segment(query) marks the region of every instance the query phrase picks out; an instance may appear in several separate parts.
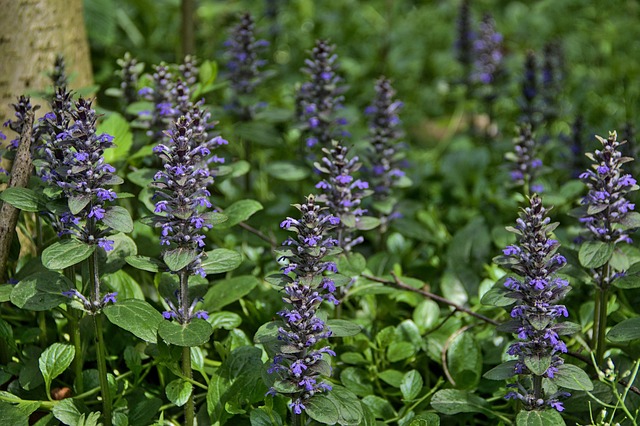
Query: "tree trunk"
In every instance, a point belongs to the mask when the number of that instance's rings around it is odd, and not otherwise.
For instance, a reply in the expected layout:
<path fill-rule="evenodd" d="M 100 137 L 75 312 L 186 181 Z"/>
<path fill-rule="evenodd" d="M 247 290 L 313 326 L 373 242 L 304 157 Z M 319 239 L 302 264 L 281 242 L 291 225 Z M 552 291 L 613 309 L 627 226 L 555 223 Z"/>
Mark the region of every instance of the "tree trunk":
<path fill-rule="evenodd" d="M 0 84 L 0 117 L 2 124 L 13 115 L 13 109 L 8 105 L 15 102 L 17 97 L 22 94 L 30 94 L 34 98 L 32 104 L 42 104 L 41 113 L 47 112 L 47 101 L 37 97 L 35 92 L 41 92 L 51 87 L 51 82 L 47 74 L 52 71 L 56 54 L 62 54 L 66 62 L 67 73 L 72 76 L 70 86 L 75 89 L 93 84 L 90 54 L 84 21 L 82 0 L 0 0 Z"/>

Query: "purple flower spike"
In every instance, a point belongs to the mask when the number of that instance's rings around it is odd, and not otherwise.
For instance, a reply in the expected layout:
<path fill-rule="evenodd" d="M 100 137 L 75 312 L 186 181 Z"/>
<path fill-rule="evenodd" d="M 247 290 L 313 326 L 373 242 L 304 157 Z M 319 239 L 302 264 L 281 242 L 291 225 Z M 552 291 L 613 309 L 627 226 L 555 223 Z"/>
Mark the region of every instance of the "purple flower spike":
<path fill-rule="evenodd" d="M 328 391 L 332 388 L 321 380 L 321 372 L 331 370 L 323 355 L 336 356 L 328 347 L 313 349 L 317 342 L 332 335 L 331 331 L 325 322 L 315 315 L 323 300 L 336 300 L 332 293 L 336 290 L 335 284 L 330 275 L 322 276 L 324 270 L 336 272 L 335 263 L 323 260 L 329 250 L 335 246 L 336 240 L 327 235 L 335 226 L 321 213 L 321 209 L 313 195 L 309 195 L 305 204 L 295 206 L 301 213 L 301 220 L 287 218 L 286 228 L 296 234 L 295 238 L 290 237 L 287 241 L 288 248 L 278 260 L 287 262 L 287 266 L 283 267 L 283 273 L 293 273 L 293 280 L 288 279 L 285 287 L 283 300 L 289 306 L 277 313 L 284 321 L 278 332 L 278 339 L 282 345 L 274 359 L 273 365 L 268 370 L 270 374 L 278 374 L 279 378 L 295 386 L 295 390 L 284 393 L 294 401 L 290 406 L 295 414 L 301 414 L 305 409 L 305 402 L 316 393 Z M 271 394 L 277 394 L 275 390 Z"/>
<path fill-rule="evenodd" d="M 507 352 L 518 358 L 514 372 L 519 375 L 530 375 L 552 379 L 565 360 L 558 354 L 567 352 L 566 346 L 559 338 L 557 327 L 557 317 L 569 315 L 566 308 L 558 303 L 569 291 L 568 282 L 557 277 L 556 273 L 566 264 L 566 260 L 562 255 L 555 253 L 559 246 L 557 240 L 550 238 L 550 234 L 555 225 L 551 224 L 541 200 L 536 194 L 530 198 L 530 206 L 523 209 L 518 222 L 518 242 L 502 251 L 505 256 L 511 258 L 501 263 L 520 279 L 507 278 L 504 285 L 510 290 L 509 296 L 517 300 L 511 311 L 512 324 L 519 340 L 511 344 Z M 545 396 L 542 387 L 527 389 L 518 381 L 516 385 L 518 389 L 507 394 L 505 398 L 509 399 L 516 398 L 521 400 L 527 410 L 541 409 L 545 404 L 557 409 L 563 406 L 558 403 L 555 395 Z M 550 363 L 545 372 L 532 372 L 527 366 L 530 359 L 550 358 Z"/>

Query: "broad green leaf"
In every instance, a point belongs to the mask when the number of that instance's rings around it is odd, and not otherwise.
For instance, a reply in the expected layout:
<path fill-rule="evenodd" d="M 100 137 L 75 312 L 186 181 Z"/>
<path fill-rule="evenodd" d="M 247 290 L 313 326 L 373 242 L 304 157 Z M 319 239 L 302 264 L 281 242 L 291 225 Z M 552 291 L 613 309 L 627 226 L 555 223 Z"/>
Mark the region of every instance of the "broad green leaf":
<path fill-rule="evenodd" d="M 0 193 L 0 199 L 18 209 L 29 212 L 39 212 L 45 207 L 43 202 L 36 192 L 28 188 L 11 187 L 13 188 L 7 188 Z"/>
<path fill-rule="evenodd" d="M 65 302 L 69 301 L 69 298 L 61 294 L 73 288 L 73 283 L 63 275 L 54 271 L 45 271 L 36 273 L 25 278 L 13 287 L 11 294 L 11 302 L 22 309 L 38 311 L 42 311 L 51 309 Z"/>
<path fill-rule="evenodd" d="M 542 376 L 547 371 L 551 364 L 551 356 L 528 356 L 524 358 L 524 362 L 528 369 L 535 375 Z"/>
<path fill-rule="evenodd" d="M 23 409 L 21 409 L 20 405 L 14 405 L 0 400 L 0 424 L 4 425 L 19 426 L 29 426 L 29 415 L 32 413 L 25 413 Z M 34 410 L 38 408 L 37 405 Z"/>
<path fill-rule="evenodd" d="M 207 257 L 202 260 L 201 266 L 207 274 L 213 274 L 227 272 L 237 268 L 241 264 L 242 260 L 241 254 L 233 250 L 219 248 L 205 253 Z"/>
<path fill-rule="evenodd" d="M 628 342 L 634 340 L 640 339 L 640 317 L 636 318 L 627 319 L 615 325 L 607 334 L 607 338 L 613 342 L 619 343 L 622 342 Z"/>
<path fill-rule="evenodd" d="M 128 210 L 123 207 L 119 206 L 112 206 L 107 208 L 103 219 L 102 220 L 103 223 L 111 228 L 116 231 L 125 233 L 129 233 L 133 231 L 133 222 L 130 214 Z"/>
<path fill-rule="evenodd" d="M 509 360 L 493 368 L 485 373 L 483 377 L 490 380 L 505 380 L 512 377 L 516 374 L 515 369 L 517 362 L 516 360 Z"/>
<path fill-rule="evenodd" d="M 210 312 L 216 311 L 227 305 L 236 301 L 248 294 L 254 288 L 259 284 L 258 278 L 247 275 L 235 277 L 217 282 L 209 289 L 204 297 L 203 308 Z"/>
<path fill-rule="evenodd" d="M 449 389 L 437 391 L 432 398 L 431 403 L 432 407 L 439 412 L 448 415 L 454 415 L 460 413 L 483 413 L 493 417 L 491 412 L 488 407 L 488 402 L 479 396 L 463 390 Z"/>
<path fill-rule="evenodd" d="M 440 426 L 440 419 L 437 414 L 428 412 L 427 413 L 423 413 L 419 415 L 415 418 L 409 424 L 409 426 Z"/>
<path fill-rule="evenodd" d="M 82 195 L 72 196 L 68 198 L 68 206 L 70 211 L 73 215 L 77 215 L 80 212 L 91 202 L 92 198 L 91 194 L 84 194 Z"/>
<path fill-rule="evenodd" d="M 176 322 L 166 320 L 161 322 L 158 328 L 158 333 L 166 343 L 178 346 L 187 347 L 198 346 L 208 342 L 213 330 L 210 324 L 203 319 L 192 319 L 190 323 L 186 325 L 182 325 Z"/>
<path fill-rule="evenodd" d="M 80 410 L 77 406 L 75 401 L 71 398 L 67 398 L 60 401 L 53 406 L 52 412 L 55 418 L 61 422 L 66 425 L 75 425 L 79 424 L 80 418 L 86 416 Z"/>
<path fill-rule="evenodd" d="M 128 416 L 129 420 L 129 425 L 146 425 L 151 424 L 153 418 L 156 418 L 159 410 L 162 405 L 162 400 L 159 398 L 151 397 L 147 397 L 148 399 L 137 400 L 133 405 L 129 404 L 129 412 Z M 134 398 L 133 394 L 130 398 Z"/>
<path fill-rule="evenodd" d="M 103 283 L 107 285 L 111 291 L 118 292 L 117 299 L 135 299 L 144 300 L 144 294 L 140 285 L 136 280 L 123 270 L 118 270 L 116 272 L 104 275 L 102 278 Z"/>
<path fill-rule="evenodd" d="M 397 414 L 388 400 L 380 397 L 376 395 L 368 395 L 361 400 L 372 412 L 376 418 L 382 419 L 386 419 L 394 417 Z"/>
<path fill-rule="evenodd" d="M 331 392 L 317 394 L 311 398 L 305 403 L 306 407 L 306 413 L 313 419 L 322 424 L 328 424 L 332 425 L 339 424 L 344 426 L 349 425 L 360 425 L 363 415 L 362 407 L 355 394 L 340 386 L 335 386 Z"/>
<path fill-rule="evenodd" d="M 50 394 L 50 386 L 52 381 L 66 370 L 71 364 L 75 356 L 75 348 L 69 344 L 54 343 L 42 352 L 39 358 L 38 364 L 45 382 L 47 394 Z"/>
<path fill-rule="evenodd" d="M 267 408 L 266 406 L 262 406 L 255 409 L 250 412 L 250 418 L 251 426 L 283 426 L 282 418 L 280 416 L 277 412 Z"/>
<path fill-rule="evenodd" d="M 143 168 L 134 171 L 128 174 L 127 177 L 128 180 L 138 186 L 144 188 L 148 187 L 153 180 L 154 175 L 157 173 L 157 170 Z"/>
<path fill-rule="evenodd" d="M 139 338 L 150 343 L 156 343 L 159 324 L 164 322 L 162 315 L 152 306 L 144 300 L 132 299 L 120 300 L 115 304 L 107 306 L 103 309 L 104 314 L 106 315 L 110 322 L 130 332 Z"/>
<path fill-rule="evenodd" d="M 379 373 L 378 376 L 381 380 L 393 387 L 399 388 L 404 378 L 404 374 L 398 370 L 388 369 L 390 370 L 385 370 Z"/>
<path fill-rule="evenodd" d="M 332 337 L 343 337 L 354 336 L 360 333 L 362 329 L 359 325 L 347 320 L 334 319 L 326 320 L 326 323 L 332 331 Z"/>
<path fill-rule="evenodd" d="M 365 216 L 361 216 L 356 221 L 356 229 L 363 231 L 371 230 L 377 228 L 380 224 L 380 219 L 375 217 Z"/>
<path fill-rule="evenodd" d="M 214 225 L 214 229 L 227 229 L 250 218 L 254 214 L 258 211 L 262 210 L 263 206 L 258 202 L 254 200 L 241 200 L 234 203 L 225 209 L 223 213 L 228 219 L 225 221 L 218 224 Z"/>
<path fill-rule="evenodd" d="M 417 305 L 413 312 L 412 317 L 414 322 L 417 326 L 421 334 L 423 334 L 436 325 L 440 314 L 440 310 L 438 304 L 431 300 L 425 299 Z"/>
<path fill-rule="evenodd" d="M 404 401 L 414 401 L 421 391 L 423 386 L 423 380 L 421 374 L 416 370 L 411 370 L 405 374 L 400 385 L 400 389 L 402 393 Z"/>
<path fill-rule="evenodd" d="M 532 410 L 530 411 L 523 410 L 519 412 L 516 418 L 516 426 L 562 426 L 566 424 L 560 414 L 554 409 L 548 409 L 543 411 Z"/>
<path fill-rule="evenodd" d="M 417 348 L 409 342 L 402 342 L 392 342 L 389 346 L 387 350 L 387 359 L 391 362 L 395 362 L 403 360 L 412 357 L 417 352 Z"/>
<path fill-rule="evenodd" d="M 293 182 L 302 180 L 309 176 L 309 167 L 299 164 L 283 161 L 272 161 L 267 165 L 266 170 L 268 174 L 277 179 Z"/>
<path fill-rule="evenodd" d="M 358 253 L 351 253 L 347 255 L 346 254 L 340 255 L 336 263 L 337 268 L 340 273 L 349 277 L 359 276 L 366 268 L 366 260 L 362 254 Z"/>
<path fill-rule="evenodd" d="M 118 161 L 127 161 L 133 141 L 133 139 L 129 124 L 126 119 L 117 113 L 111 113 L 108 118 L 99 125 L 96 130 L 96 134 L 106 133 L 114 137 L 114 147 L 109 148 L 104 151 L 104 158 L 106 163 L 114 163 Z"/>
<path fill-rule="evenodd" d="M 14 285 L 10 284 L 0 284 L 0 303 L 10 301 L 12 290 L 13 292 Z"/>
<path fill-rule="evenodd" d="M 126 257 L 137 255 L 137 246 L 134 240 L 130 237 L 121 232 L 116 234 L 110 235 L 107 238 L 113 242 L 113 249 L 107 252 L 106 253 L 106 261 L 100 265 L 100 270 L 101 274 L 109 274 L 120 271 L 126 263 Z"/>
<path fill-rule="evenodd" d="M 242 322 L 241 317 L 237 314 L 233 312 L 221 311 L 223 312 L 215 312 L 209 315 L 208 321 L 214 330 L 223 328 L 221 329 L 231 330 L 239 326 Z"/>
<path fill-rule="evenodd" d="M 586 268 L 597 268 L 607 263 L 610 259 L 614 250 L 614 244 L 597 241 L 586 241 L 581 246 L 579 250 L 579 260 L 582 266 Z"/>
<path fill-rule="evenodd" d="M 166 387 L 165 392 L 168 399 L 175 405 L 180 407 L 184 405 L 188 400 L 192 393 L 193 387 L 190 383 L 183 379 L 175 379 L 169 383 Z"/>
<path fill-rule="evenodd" d="M 88 258 L 94 251 L 96 246 L 87 244 L 75 239 L 66 239 L 55 243 L 45 249 L 42 254 L 42 262 L 45 267 L 52 270 L 60 270 L 77 264 Z"/>
<path fill-rule="evenodd" d="M 456 388 L 463 389 L 473 389 L 478 385 L 482 372 L 482 354 L 479 346 L 472 333 L 462 333 L 451 342 L 447 351 L 447 361 L 449 370 L 453 379 L 454 379 Z"/>
<path fill-rule="evenodd" d="M 620 221 L 621 224 L 623 225 L 624 229 L 629 229 L 640 228 L 640 213 L 638 212 L 628 212 L 628 213 L 624 215 Z"/>
<path fill-rule="evenodd" d="M 145 256 L 137 255 L 135 256 L 127 256 L 125 259 L 127 263 L 135 268 L 146 271 L 151 272 L 158 272 L 166 270 L 166 265 L 161 261 L 157 259 Z"/>
<path fill-rule="evenodd" d="M 175 248 L 177 249 L 170 250 L 164 253 L 163 259 L 167 266 L 170 270 L 176 272 L 180 271 L 186 267 L 194 261 L 198 257 L 198 253 L 196 250 L 192 250 L 184 248 Z"/>
<path fill-rule="evenodd" d="M 362 397 L 364 396 L 373 394 L 373 386 L 369 377 L 366 371 L 353 367 L 347 367 L 340 373 L 340 380 L 345 387 L 357 395 Z"/>
<path fill-rule="evenodd" d="M 584 370 L 572 364 L 563 364 L 558 367 L 558 371 L 554 375 L 553 382 L 558 386 L 568 389 L 589 391 L 593 390 L 593 384 Z"/>
<path fill-rule="evenodd" d="M 623 289 L 627 289 L 640 288 L 640 262 L 639 262 L 632 265 L 626 270 L 624 275 L 615 279 L 613 282 L 613 285 L 619 288 Z"/>

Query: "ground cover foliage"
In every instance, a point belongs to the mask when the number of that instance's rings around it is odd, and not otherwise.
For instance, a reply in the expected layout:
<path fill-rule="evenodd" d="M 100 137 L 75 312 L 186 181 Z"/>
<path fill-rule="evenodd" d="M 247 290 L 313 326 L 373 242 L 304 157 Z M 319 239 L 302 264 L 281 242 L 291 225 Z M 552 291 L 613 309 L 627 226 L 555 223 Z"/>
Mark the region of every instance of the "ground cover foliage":
<path fill-rule="evenodd" d="M 179 56 L 179 1 L 86 0 L 86 15 L 97 84 L 96 100 L 66 89 L 74 68 L 59 57 L 51 67 L 52 88 L 40 103 L 21 97 L 4 129 L 0 222 L 13 238 L 0 254 L 0 419 L 2 424 L 139 425 L 440 425 L 637 425 L 640 407 L 639 350 L 640 255 L 635 236 L 640 217 L 635 211 L 637 165 L 638 47 L 637 2 L 537 2 L 285 1 L 196 2 L 195 55 Z"/>

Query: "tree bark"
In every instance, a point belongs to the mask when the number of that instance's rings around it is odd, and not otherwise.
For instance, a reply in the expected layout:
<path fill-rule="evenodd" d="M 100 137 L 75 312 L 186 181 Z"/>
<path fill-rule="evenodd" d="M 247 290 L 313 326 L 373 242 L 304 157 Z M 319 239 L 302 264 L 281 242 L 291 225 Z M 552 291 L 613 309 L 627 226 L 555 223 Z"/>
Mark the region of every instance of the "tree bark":
<path fill-rule="evenodd" d="M 8 105 L 15 102 L 17 97 L 22 94 L 31 94 L 33 99 L 32 104 L 44 105 L 41 111 L 47 112 L 47 101 L 38 98 L 36 94 L 51 87 L 51 82 L 47 74 L 52 71 L 56 54 L 61 54 L 65 57 L 67 73 L 72 76 L 70 86 L 75 89 L 91 85 L 93 81 L 89 48 L 84 21 L 82 0 L 0 0 L 0 73 L 0 119 L 2 123 L 13 116 L 13 109 Z"/>

